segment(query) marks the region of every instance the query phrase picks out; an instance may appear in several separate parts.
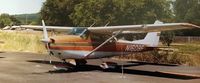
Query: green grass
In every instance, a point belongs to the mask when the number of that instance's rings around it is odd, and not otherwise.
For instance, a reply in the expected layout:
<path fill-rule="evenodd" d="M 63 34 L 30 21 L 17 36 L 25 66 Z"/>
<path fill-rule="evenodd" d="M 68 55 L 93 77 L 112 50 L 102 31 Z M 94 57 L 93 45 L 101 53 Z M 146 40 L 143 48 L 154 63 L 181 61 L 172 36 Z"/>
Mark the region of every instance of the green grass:
<path fill-rule="evenodd" d="M 45 53 L 46 51 L 45 47 L 44 46 L 40 41 L 41 37 L 42 39 L 42 34 L 39 32 L 25 32 L 27 31 L 23 32 L 24 31 L 15 32 L 7 31 L 9 32 L 1 31 L 0 32 L 0 39 L 1 37 L 0 41 L 2 41 L 5 43 L 0 44 L 0 51 L 9 51 L 22 52 L 26 52 L 41 53 Z"/>

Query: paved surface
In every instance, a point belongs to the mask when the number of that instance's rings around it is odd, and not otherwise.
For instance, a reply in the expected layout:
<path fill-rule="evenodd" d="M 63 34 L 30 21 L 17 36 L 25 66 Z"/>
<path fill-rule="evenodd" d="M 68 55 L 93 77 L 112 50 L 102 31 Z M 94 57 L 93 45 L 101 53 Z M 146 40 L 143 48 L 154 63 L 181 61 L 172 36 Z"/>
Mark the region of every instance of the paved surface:
<path fill-rule="evenodd" d="M 120 65 L 118 69 L 116 69 L 104 71 L 98 66 L 101 62 L 100 60 L 90 60 L 88 61 L 88 65 L 84 66 L 74 69 L 74 71 L 58 71 L 54 70 L 53 65 L 56 64 L 60 63 L 58 59 L 53 58 L 53 63 L 49 65 L 48 61 L 42 60 L 46 57 L 44 56 L 39 54 L 25 53 L 0 53 L 0 83 L 200 83 L 200 78 L 199 78 L 195 76 L 200 76 L 200 68 L 196 67 L 190 67 L 184 66 L 155 64 L 130 61 L 129 62 L 125 62 L 115 61 L 117 62 L 124 65 L 124 76 L 122 76 L 120 67 Z M 114 61 L 115 60 L 105 59 L 110 61 Z M 182 75 L 176 75 L 178 74 L 184 74 Z M 172 74 L 172 73 L 176 73 L 177 74 Z"/>

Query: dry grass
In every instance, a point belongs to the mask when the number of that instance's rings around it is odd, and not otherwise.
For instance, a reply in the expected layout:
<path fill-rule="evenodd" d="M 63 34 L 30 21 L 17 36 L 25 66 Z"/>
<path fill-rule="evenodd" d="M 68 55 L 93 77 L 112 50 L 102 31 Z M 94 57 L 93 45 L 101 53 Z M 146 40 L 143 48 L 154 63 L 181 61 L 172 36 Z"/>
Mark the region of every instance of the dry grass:
<path fill-rule="evenodd" d="M 179 49 L 179 53 L 181 53 L 183 57 L 184 56 L 188 56 L 190 60 L 188 62 L 189 65 L 194 66 L 200 66 L 200 46 L 199 42 L 195 43 L 186 43 L 182 45 L 177 46 L 173 46 L 173 48 L 175 48 Z"/>
<path fill-rule="evenodd" d="M 183 44 L 174 45 L 170 48 L 175 49 L 176 49 L 176 50 L 172 52 L 162 51 L 152 51 L 140 53 L 133 53 L 133 54 L 122 57 L 115 57 L 118 58 L 123 59 L 136 60 L 148 62 L 154 63 L 169 64 L 177 64 L 193 66 L 200 66 L 200 44 L 198 43 L 181 43 Z"/>
<path fill-rule="evenodd" d="M 40 40 L 42 37 L 42 36 L 41 32 L 36 32 L 20 31 L 0 31 L 0 39 L 1 37 L 0 41 L 3 41 L 4 43 L 0 45 L 0 50 L 3 51 L 7 51 L 22 52 L 26 52 L 41 53 L 45 53 L 46 51 L 44 46 L 40 41 Z"/>

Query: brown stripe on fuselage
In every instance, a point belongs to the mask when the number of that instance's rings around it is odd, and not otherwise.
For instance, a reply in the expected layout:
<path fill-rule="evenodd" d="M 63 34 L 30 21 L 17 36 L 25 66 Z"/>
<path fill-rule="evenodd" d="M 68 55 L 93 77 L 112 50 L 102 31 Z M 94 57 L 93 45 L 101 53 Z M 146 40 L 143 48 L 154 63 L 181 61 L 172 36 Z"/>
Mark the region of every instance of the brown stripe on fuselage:
<path fill-rule="evenodd" d="M 62 36 L 58 36 L 52 37 L 50 38 L 54 40 L 54 42 L 50 44 L 50 49 L 55 50 L 66 50 L 83 51 L 91 51 L 95 49 L 97 47 L 103 43 L 103 41 L 99 42 L 101 41 L 92 41 L 90 38 L 90 36 L 88 39 L 84 39 L 79 36 L 71 35 L 64 35 Z M 111 52 L 138 52 L 152 50 L 153 48 L 145 46 L 145 45 L 128 44 L 124 43 L 108 42 L 108 43 L 104 45 L 97 50 L 95 51 Z"/>
<path fill-rule="evenodd" d="M 144 51 L 153 50 L 153 48 L 140 45 L 128 44 L 128 45 L 126 44 L 114 43 L 111 43 L 104 45 L 97 50 L 96 51 L 112 52 L 139 52 Z M 50 45 L 50 49 L 55 50 L 68 50 L 83 51 L 91 51 L 95 49 L 97 46 L 98 48 L 98 45 L 94 45 L 90 44 L 87 45 L 82 43 L 81 45 L 81 43 L 67 44 L 66 43 L 61 45 L 58 44 Z M 143 47 L 140 47 L 141 46 Z"/>
<path fill-rule="evenodd" d="M 76 43 L 81 42 L 87 42 L 91 43 L 91 42 L 90 38 L 86 39 L 81 38 L 80 36 L 72 35 L 65 35 L 61 36 L 55 36 L 50 38 L 54 40 L 54 43 L 67 43 L 65 42 L 69 43 L 72 42 L 70 43 L 78 42 Z"/>
<path fill-rule="evenodd" d="M 76 43 L 72 42 L 67 42 L 63 43 L 54 43 L 50 45 L 53 46 L 97 46 L 101 44 L 103 43 L 101 42 L 91 42 L 93 43 L 87 42 L 74 42 Z M 106 44 L 107 45 L 110 43 Z"/>

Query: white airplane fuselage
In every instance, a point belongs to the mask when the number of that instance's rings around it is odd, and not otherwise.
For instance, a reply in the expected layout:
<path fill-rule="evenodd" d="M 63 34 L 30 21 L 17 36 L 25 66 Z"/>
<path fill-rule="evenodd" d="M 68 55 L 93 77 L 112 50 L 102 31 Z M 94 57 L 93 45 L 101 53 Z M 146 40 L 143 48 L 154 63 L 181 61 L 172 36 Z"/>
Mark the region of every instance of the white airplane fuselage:
<path fill-rule="evenodd" d="M 86 54 L 88 54 L 102 43 L 103 42 L 95 42 L 90 39 L 91 38 L 84 39 L 79 36 L 71 35 L 66 35 L 64 36 L 60 36 L 49 38 L 53 41 L 52 42 L 49 46 L 50 51 L 52 55 L 58 58 L 63 59 L 93 59 L 109 57 L 123 55 L 132 54 L 130 53 L 138 52 L 147 51 L 155 49 L 155 47 L 150 47 L 144 44 L 132 43 L 132 41 L 123 41 L 109 42 L 106 44 L 102 46 L 98 49 L 89 55 Z"/>

